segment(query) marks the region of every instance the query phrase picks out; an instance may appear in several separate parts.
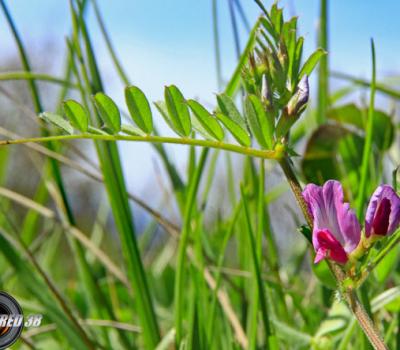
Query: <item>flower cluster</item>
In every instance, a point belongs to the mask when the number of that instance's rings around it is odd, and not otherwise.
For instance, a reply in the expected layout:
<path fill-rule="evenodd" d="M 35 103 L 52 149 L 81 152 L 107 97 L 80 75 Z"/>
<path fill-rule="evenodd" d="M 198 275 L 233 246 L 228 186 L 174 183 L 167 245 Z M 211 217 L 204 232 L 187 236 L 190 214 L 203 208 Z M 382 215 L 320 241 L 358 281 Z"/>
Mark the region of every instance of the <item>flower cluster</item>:
<path fill-rule="evenodd" d="M 308 206 L 309 212 L 313 220 L 313 230 L 312 239 L 314 248 L 316 252 L 315 263 L 327 258 L 341 264 L 346 264 L 351 258 L 356 258 L 367 249 L 377 240 L 394 232 L 400 224 L 400 198 L 390 185 L 381 185 L 376 189 L 371 198 L 366 213 L 364 231 L 362 232 L 360 224 L 354 212 L 344 200 L 342 185 L 337 181 L 329 180 L 322 186 L 308 184 L 303 191 L 303 196 Z"/>

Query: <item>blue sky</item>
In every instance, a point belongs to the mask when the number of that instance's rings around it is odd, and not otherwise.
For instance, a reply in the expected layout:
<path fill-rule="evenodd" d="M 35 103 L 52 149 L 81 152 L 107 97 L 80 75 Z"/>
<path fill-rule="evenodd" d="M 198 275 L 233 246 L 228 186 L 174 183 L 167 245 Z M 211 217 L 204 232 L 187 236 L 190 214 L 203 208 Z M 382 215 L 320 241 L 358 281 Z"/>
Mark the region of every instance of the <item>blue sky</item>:
<path fill-rule="evenodd" d="M 204 103 L 213 102 L 213 93 L 217 92 L 212 33 L 211 0 L 165 0 L 161 1 L 147 0 L 99 0 L 98 3 L 117 51 L 133 83 L 141 87 L 152 101 L 161 98 L 164 86 L 172 83 L 178 85 L 187 97 L 199 97 Z M 329 56 L 332 69 L 344 71 L 362 77 L 368 77 L 370 73 L 370 38 L 374 37 L 377 51 L 378 73 L 380 77 L 399 72 L 400 32 L 400 1 L 392 0 L 331 0 L 329 9 L 330 15 L 330 45 Z M 58 43 L 55 48 L 59 54 L 54 63 L 54 71 L 61 73 L 64 38 L 70 31 L 68 0 L 12 0 L 7 2 L 28 48 L 36 53 L 36 61 L 45 55 L 45 43 Z M 300 32 L 306 39 L 306 54 L 316 48 L 316 34 L 319 0 L 287 0 L 279 2 L 286 8 L 286 15 L 298 15 Z M 153 155 L 148 145 L 122 144 L 121 149 L 131 155 L 125 164 L 126 172 L 140 184 L 155 167 L 152 161 L 141 161 Z M 123 90 L 113 69 L 90 11 L 93 38 L 106 83 L 107 92 L 123 106 Z M 221 19 L 220 25 L 224 75 L 227 79 L 235 64 L 235 56 L 227 0 L 218 0 L 218 6 Z M 1 53 L 15 52 L 15 47 L 4 23 L 4 18 L 0 16 Z M 260 12 L 252 0 L 241 0 L 250 23 L 254 22 Z M 185 152 L 174 147 L 174 157 L 183 160 Z M 143 162 L 140 173 L 136 172 L 137 162 L 131 159 Z M 245 31 L 241 29 L 242 47 L 245 41 Z M 271 1 L 265 1 L 268 8 Z"/>
<path fill-rule="evenodd" d="M 144 82 L 145 86 L 150 85 L 149 80 L 163 82 L 160 87 L 161 91 L 164 84 L 174 82 L 183 84 L 189 88 L 189 92 L 196 92 L 194 81 L 199 82 L 197 91 L 200 95 L 204 91 L 200 86 L 212 84 L 216 85 L 211 25 L 211 0 L 167 0 L 163 1 L 139 0 L 128 1 L 116 0 L 97 0 L 120 56 L 133 81 Z M 387 74 L 397 70 L 398 60 L 396 53 L 400 48 L 400 22 L 398 18 L 400 11 L 400 2 L 393 0 L 382 0 L 378 2 L 373 0 L 330 1 L 330 52 L 331 68 L 338 70 L 342 70 L 361 75 L 368 75 L 370 67 L 369 37 L 373 37 L 376 43 L 378 59 L 378 67 L 381 74 Z M 59 42 L 68 34 L 69 28 L 68 1 L 52 0 L 14 0 L 8 2 L 26 42 L 39 49 L 44 42 Z M 287 15 L 295 14 L 299 16 L 300 33 L 305 36 L 308 53 L 316 46 L 315 32 L 317 24 L 319 0 L 287 0 L 279 2 L 287 9 Z M 221 38 L 226 78 L 234 66 L 235 58 L 227 4 L 227 0 L 219 0 L 219 12 L 221 16 Z M 241 0 L 251 24 L 256 18 L 260 11 L 252 0 Z M 2 45 L 13 48 L 5 27 L 1 25 Z M 96 47 L 102 55 L 103 46 L 100 42 Z M 94 37 L 99 38 L 94 30 Z M 242 47 L 245 39 L 243 35 Z"/>

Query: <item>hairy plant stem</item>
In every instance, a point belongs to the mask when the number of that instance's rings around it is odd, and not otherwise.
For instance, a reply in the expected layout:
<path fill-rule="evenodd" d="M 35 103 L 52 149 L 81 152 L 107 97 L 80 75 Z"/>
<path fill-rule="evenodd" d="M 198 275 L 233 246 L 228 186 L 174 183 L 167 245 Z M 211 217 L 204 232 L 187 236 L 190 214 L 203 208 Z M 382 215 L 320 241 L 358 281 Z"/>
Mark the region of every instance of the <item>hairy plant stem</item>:
<path fill-rule="evenodd" d="M 19 144 L 43 142 L 54 141 L 71 140 L 86 139 L 108 141 L 133 141 L 140 142 L 161 143 L 180 144 L 204 147 L 208 147 L 218 149 L 229 151 L 255 157 L 266 159 L 274 159 L 279 160 L 282 156 L 282 152 L 270 150 L 263 150 L 217 141 L 199 139 L 172 137 L 166 137 L 149 135 L 143 136 L 135 136 L 100 134 L 94 134 L 82 133 L 84 134 L 68 135 L 62 135 L 42 137 L 37 137 L 17 139 L 5 140 L 0 140 L 0 146 L 3 146 L 13 144 Z"/>
<path fill-rule="evenodd" d="M 342 294 L 354 316 L 370 342 L 376 350 L 384 350 L 388 349 L 380 335 L 379 332 L 363 306 L 360 302 L 353 288 L 349 288 L 341 289 L 343 282 L 347 277 L 341 267 L 337 263 L 329 262 L 329 266 L 336 279 Z M 290 159 L 286 157 L 280 160 L 279 163 L 288 181 L 297 202 L 309 226 L 312 228 L 313 224 L 313 220 L 309 213 L 307 205 L 302 195 L 302 188 L 290 164 Z"/>

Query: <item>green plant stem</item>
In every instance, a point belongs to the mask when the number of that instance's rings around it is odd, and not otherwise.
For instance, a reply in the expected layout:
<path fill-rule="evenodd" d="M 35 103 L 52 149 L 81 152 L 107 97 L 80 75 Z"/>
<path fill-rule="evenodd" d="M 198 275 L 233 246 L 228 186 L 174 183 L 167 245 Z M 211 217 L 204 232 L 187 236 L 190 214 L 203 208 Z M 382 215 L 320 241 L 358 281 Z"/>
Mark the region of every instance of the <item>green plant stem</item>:
<path fill-rule="evenodd" d="M 304 217 L 306 220 L 308 225 L 311 227 L 313 226 L 313 221 L 308 210 L 308 207 L 303 198 L 302 193 L 302 189 L 292 168 L 290 164 L 290 158 L 283 158 L 279 163 L 285 175 L 297 202 L 302 212 Z"/>
<path fill-rule="evenodd" d="M 360 287 L 364 282 L 370 274 L 381 262 L 400 242 L 400 231 L 397 231 L 393 236 L 391 240 L 380 250 L 378 254 L 371 263 L 369 263 L 366 267 L 361 270 L 360 276 L 361 276 L 357 281 L 357 287 Z"/>
<path fill-rule="evenodd" d="M 367 80 L 361 79 L 345 73 L 332 71 L 334 72 L 330 73 L 332 77 L 342 80 L 344 80 L 363 87 L 369 87 L 371 86 L 371 82 Z M 396 99 L 400 99 L 400 91 L 394 89 L 380 83 L 376 83 L 375 85 L 376 91 L 380 91 L 379 92 L 388 96 L 393 97 Z"/>
<path fill-rule="evenodd" d="M 357 200 L 357 218 L 361 221 L 364 209 L 365 196 L 368 179 L 375 177 L 369 172 L 372 156 L 372 145 L 374 130 L 374 108 L 376 85 L 376 63 L 374 42 L 371 39 L 372 65 L 372 79 L 370 89 L 370 103 L 368 111 L 368 116 L 363 154 L 362 160 L 359 190 Z M 366 310 L 369 314 L 371 313 L 368 292 L 367 283 L 360 288 L 360 296 Z M 367 340 L 364 337 L 363 348 L 364 349 L 368 348 Z"/>
<path fill-rule="evenodd" d="M 256 280 L 257 292 L 257 296 L 255 296 L 253 291 L 252 297 L 257 298 L 260 304 L 261 313 L 263 322 L 266 339 L 265 348 L 267 349 L 275 349 L 275 333 L 271 326 L 270 320 L 268 303 L 266 299 L 266 293 L 263 282 L 261 278 L 261 274 L 260 263 L 257 251 L 256 242 L 251 224 L 250 214 L 246 196 L 242 185 L 240 188 L 243 202 L 245 221 L 247 228 L 250 243 L 251 251 L 251 256 L 253 264 Z"/>
<path fill-rule="evenodd" d="M 317 124 L 322 124 L 326 118 L 326 114 L 328 106 L 329 86 L 328 82 L 329 78 L 328 67 L 328 55 L 324 55 L 321 59 L 319 64 L 318 79 L 318 94 L 317 111 L 316 115 L 317 119 Z M 320 0 L 319 36 L 318 41 L 319 46 L 326 51 L 328 51 L 328 0 Z"/>
<path fill-rule="evenodd" d="M 59 85 L 66 86 L 69 88 L 77 89 L 78 87 L 77 85 L 61 78 L 58 78 L 51 75 L 39 73 L 27 72 L 6 72 L 0 74 L 0 81 L 7 81 L 22 80 L 31 81 L 38 80 L 50 83 L 58 84 Z"/>
<path fill-rule="evenodd" d="M 240 83 L 243 68 L 248 61 L 250 52 L 254 47 L 256 43 L 256 39 L 260 22 L 260 17 L 253 27 L 251 31 L 246 45 L 239 59 L 236 67 L 232 75 L 225 88 L 225 93 L 231 97 L 235 95 L 238 90 Z"/>
<path fill-rule="evenodd" d="M 350 288 L 341 291 L 348 305 L 368 339 L 376 350 L 383 350 L 388 349 L 368 314 L 359 300 L 354 290 Z M 285 158 L 279 162 L 292 190 L 296 200 L 303 213 L 304 216 L 311 229 L 313 225 L 313 220 L 308 210 L 307 205 L 302 195 L 302 189 L 298 180 L 289 162 L 289 159 Z M 329 263 L 330 268 L 336 279 L 339 286 L 342 286 L 344 279 L 345 281 L 346 276 L 340 266 L 334 263 Z"/>
<path fill-rule="evenodd" d="M 363 152 L 362 162 L 361 169 L 361 176 L 358 196 L 357 201 L 357 216 L 360 220 L 361 218 L 364 206 L 364 200 L 369 172 L 368 171 L 369 166 L 371 157 L 372 147 L 373 134 L 374 108 L 375 97 L 376 73 L 376 68 L 375 49 L 373 40 L 371 40 L 372 62 L 372 78 L 370 96 L 370 103 L 368 111 L 368 118 L 366 130 L 365 142 Z"/>
<path fill-rule="evenodd" d="M 222 74 L 221 54 L 220 49 L 220 44 L 218 20 L 218 11 L 217 0 L 213 0 L 212 3 L 212 7 L 213 29 L 214 49 L 215 55 L 216 73 L 217 77 L 217 81 L 218 91 L 222 90 L 223 81 Z"/>
<path fill-rule="evenodd" d="M 120 62 L 116 55 L 116 53 L 113 47 L 112 42 L 108 34 L 107 30 L 100 12 L 98 8 L 97 2 L 96 0 L 92 0 L 92 3 L 94 10 L 95 15 L 101 31 L 112 60 L 117 72 L 123 83 L 126 86 L 130 85 L 129 78 L 128 80 L 127 75 Z"/>
<path fill-rule="evenodd" d="M 61 135 L 37 137 L 3 140 L 0 141 L 0 146 L 19 144 L 43 142 L 53 141 L 72 140 L 86 139 L 102 141 L 129 141 L 142 142 L 159 143 L 178 144 L 205 147 L 224 150 L 255 157 L 266 159 L 274 159 L 278 160 L 282 158 L 282 153 L 270 150 L 262 150 L 249 147 L 245 147 L 233 144 L 216 141 L 198 139 L 171 137 L 167 137 L 151 135 L 142 136 L 110 135 L 103 135 L 83 133 L 84 134 L 68 135 Z"/>
<path fill-rule="evenodd" d="M 238 62 L 241 54 L 240 43 L 238 28 L 237 24 L 235 11 L 233 6 L 233 2 L 232 0 L 228 0 L 229 9 L 230 13 L 230 17 L 232 26 L 232 29 L 234 37 L 235 49 Z"/>

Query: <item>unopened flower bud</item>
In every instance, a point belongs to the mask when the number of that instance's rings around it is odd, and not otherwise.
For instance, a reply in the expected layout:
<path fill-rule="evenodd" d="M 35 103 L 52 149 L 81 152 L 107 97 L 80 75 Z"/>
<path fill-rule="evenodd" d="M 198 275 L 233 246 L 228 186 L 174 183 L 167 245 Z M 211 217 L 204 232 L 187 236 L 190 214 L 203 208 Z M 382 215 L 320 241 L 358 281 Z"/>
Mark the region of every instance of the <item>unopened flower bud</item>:
<path fill-rule="evenodd" d="M 276 132 L 277 136 L 284 136 L 289 131 L 292 126 L 298 119 L 301 114 L 305 108 L 309 98 L 309 89 L 308 78 L 305 74 L 300 81 L 297 87 L 296 91 L 289 101 L 287 105 L 283 110 L 280 118 L 276 127 Z"/>
<path fill-rule="evenodd" d="M 270 95 L 267 78 L 265 74 L 263 74 L 262 79 L 261 97 L 261 99 L 263 103 L 268 105 L 270 102 Z"/>
<path fill-rule="evenodd" d="M 377 239 L 391 234 L 400 226 L 400 198 L 391 186 L 387 185 L 380 185 L 376 190 L 372 196 L 367 209 L 365 224 L 365 232 L 367 239 Z"/>
<path fill-rule="evenodd" d="M 287 111 L 289 116 L 297 116 L 301 114 L 301 113 L 304 109 L 308 101 L 309 97 L 309 89 L 308 76 L 304 75 L 300 81 L 298 85 L 295 93 L 289 101 L 287 107 Z"/>

